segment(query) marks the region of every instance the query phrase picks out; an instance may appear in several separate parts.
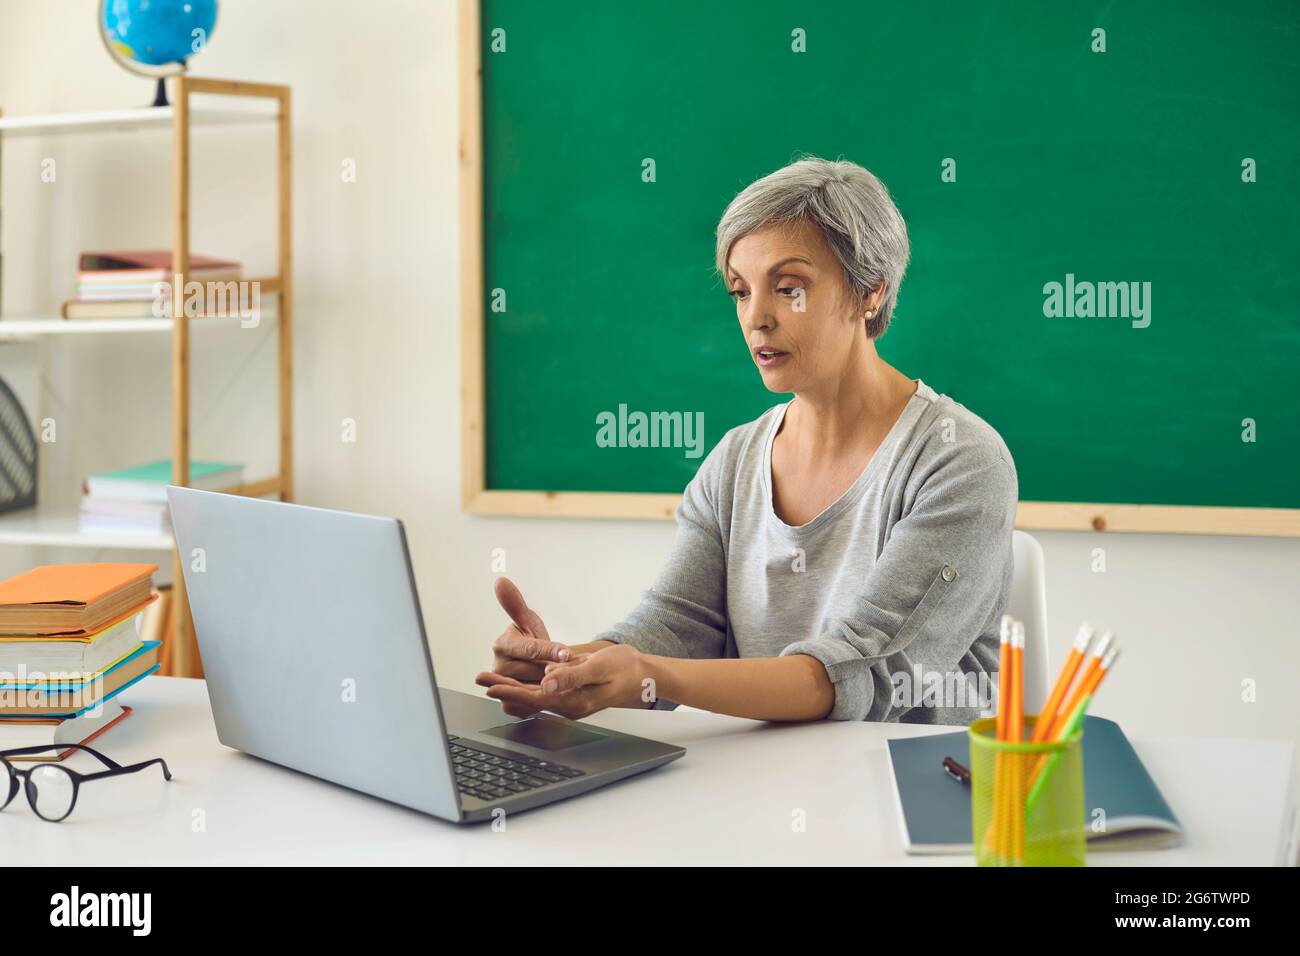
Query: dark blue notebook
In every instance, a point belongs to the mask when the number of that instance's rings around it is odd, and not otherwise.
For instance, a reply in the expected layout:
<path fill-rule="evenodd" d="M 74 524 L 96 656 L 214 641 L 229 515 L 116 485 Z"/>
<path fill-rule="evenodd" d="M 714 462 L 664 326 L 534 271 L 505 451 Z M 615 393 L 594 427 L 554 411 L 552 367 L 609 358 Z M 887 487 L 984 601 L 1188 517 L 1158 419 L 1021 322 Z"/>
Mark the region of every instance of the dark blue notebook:
<path fill-rule="evenodd" d="M 1100 717 L 1085 717 L 1083 742 L 1085 789 L 1085 819 L 1081 821 L 1091 849 L 1145 849 L 1178 845 L 1184 837 L 1182 827 L 1117 723 Z M 911 854 L 970 853 L 972 848 L 970 789 L 943 771 L 943 758 L 949 756 L 969 768 L 969 739 L 965 730 L 954 733 L 888 740 L 888 747 L 905 848 Z M 1097 809 L 1104 811 L 1105 830 L 1096 829 Z"/>

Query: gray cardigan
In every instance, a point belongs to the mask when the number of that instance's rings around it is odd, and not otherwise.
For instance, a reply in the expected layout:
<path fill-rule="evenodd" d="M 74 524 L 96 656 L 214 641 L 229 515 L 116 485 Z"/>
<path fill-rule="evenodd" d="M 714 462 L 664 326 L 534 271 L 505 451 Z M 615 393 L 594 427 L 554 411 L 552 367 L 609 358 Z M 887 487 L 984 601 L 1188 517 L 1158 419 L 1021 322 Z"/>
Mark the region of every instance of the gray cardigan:
<path fill-rule="evenodd" d="M 995 707 L 999 619 L 1005 608 L 1012 575 L 1012 530 L 1019 493 L 1012 456 L 995 430 L 964 407 L 919 382 L 917 391 L 857 481 L 821 514 L 800 527 L 786 525 L 771 508 L 771 446 L 788 402 L 725 434 L 686 489 L 677 513 L 677 534 L 667 563 L 636 609 L 597 639 L 630 644 L 647 653 L 682 658 L 755 657 L 804 654 L 821 661 L 836 691 L 831 719 L 963 724 Z"/>

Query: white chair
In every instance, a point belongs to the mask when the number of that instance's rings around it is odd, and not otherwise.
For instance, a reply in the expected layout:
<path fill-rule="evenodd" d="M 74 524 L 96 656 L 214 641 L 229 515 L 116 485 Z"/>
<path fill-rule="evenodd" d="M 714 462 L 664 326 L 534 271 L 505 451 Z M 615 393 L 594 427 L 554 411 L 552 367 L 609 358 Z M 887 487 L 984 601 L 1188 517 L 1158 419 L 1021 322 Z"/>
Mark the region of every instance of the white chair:
<path fill-rule="evenodd" d="M 1006 612 L 1024 623 L 1025 632 L 1025 648 L 1023 654 L 1024 681 L 1023 685 L 1025 714 L 1037 714 L 1045 703 L 1049 690 L 1048 646 L 1045 585 L 1045 563 L 1041 545 L 1029 534 L 1015 529 L 1013 533 L 1013 578 Z"/>

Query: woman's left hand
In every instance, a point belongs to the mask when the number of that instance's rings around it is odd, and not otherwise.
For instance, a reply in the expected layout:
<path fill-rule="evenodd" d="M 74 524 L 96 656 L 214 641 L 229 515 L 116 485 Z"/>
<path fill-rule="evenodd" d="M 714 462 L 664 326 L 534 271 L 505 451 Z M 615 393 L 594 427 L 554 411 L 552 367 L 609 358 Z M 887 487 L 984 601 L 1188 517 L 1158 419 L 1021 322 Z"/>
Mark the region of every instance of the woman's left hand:
<path fill-rule="evenodd" d="M 647 707 L 654 703 L 653 683 L 647 685 L 646 660 L 639 651 L 629 645 L 613 645 L 588 654 L 579 655 L 569 662 L 548 664 L 540 684 L 528 684 L 494 673 L 480 673 L 476 679 L 477 683 L 486 687 L 488 696 L 501 701 L 505 712 L 512 716 L 525 717 L 544 710 L 572 719 L 578 719 L 609 707 Z"/>

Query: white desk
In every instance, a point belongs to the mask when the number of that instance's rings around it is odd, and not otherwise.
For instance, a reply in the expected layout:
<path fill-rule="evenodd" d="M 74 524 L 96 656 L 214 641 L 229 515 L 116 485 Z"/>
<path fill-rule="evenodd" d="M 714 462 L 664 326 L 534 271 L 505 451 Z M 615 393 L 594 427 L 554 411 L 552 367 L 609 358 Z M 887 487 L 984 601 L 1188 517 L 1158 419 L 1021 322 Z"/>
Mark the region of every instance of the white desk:
<path fill-rule="evenodd" d="M 136 713 L 98 741 L 105 753 L 124 763 L 163 755 L 176 776 L 165 784 L 159 771 L 86 785 L 72 817 L 58 825 L 38 820 L 21 794 L 0 816 L 0 844 L 7 858 L 74 865 L 299 864 L 782 864 L 971 864 L 972 857 L 909 857 L 902 853 L 884 745 L 887 737 L 935 732 L 932 728 L 855 723 L 778 726 L 699 712 L 614 711 L 591 718 L 594 723 L 683 745 L 689 753 L 671 765 L 571 800 L 510 817 L 503 833 L 484 825 L 460 827 L 230 751 L 217 741 L 203 681 L 153 677 L 122 695 Z M 1134 739 L 1135 747 L 1187 829 L 1188 841 L 1179 849 L 1142 853 L 1090 853 L 1091 865 L 1259 865 L 1280 863 L 1295 826 L 1293 815 L 1294 747 L 1283 740 Z M 791 820 L 798 809 L 806 814 L 806 832 L 793 832 Z M 68 764 L 86 771 L 99 764 L 80 754 Z"/>

